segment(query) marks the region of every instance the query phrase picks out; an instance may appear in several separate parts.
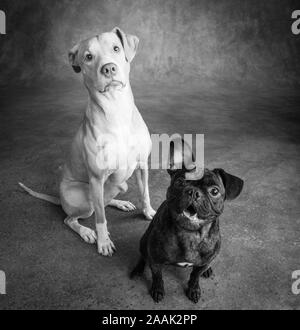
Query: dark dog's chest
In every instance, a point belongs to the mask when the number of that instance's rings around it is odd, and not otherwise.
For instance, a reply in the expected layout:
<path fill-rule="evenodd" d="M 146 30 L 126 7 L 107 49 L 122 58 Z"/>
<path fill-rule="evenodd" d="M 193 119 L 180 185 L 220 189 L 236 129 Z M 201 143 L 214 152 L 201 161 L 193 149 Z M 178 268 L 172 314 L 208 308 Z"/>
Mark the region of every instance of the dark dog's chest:
<path fill-rule="evenodd" d="M 209 232 L 204 233 L 200 231 L 194 232 L 182 231 L 177 234 L 178 244 L 178 248 L 176 252 L 176 256 L 174 264 L 184 267 L 191 266 L 199 266 L 210 263 L 220 250 L 220 234 L 218 228 L 216 229 L 212 228 Z"/>

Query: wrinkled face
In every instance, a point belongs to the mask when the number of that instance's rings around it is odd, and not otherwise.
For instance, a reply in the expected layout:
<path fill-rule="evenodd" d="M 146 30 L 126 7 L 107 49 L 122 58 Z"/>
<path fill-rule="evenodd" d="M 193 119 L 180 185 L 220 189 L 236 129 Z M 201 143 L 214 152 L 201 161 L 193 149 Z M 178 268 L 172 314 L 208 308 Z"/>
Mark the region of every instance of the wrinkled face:
<path fill-rule="evenodd" d="M 234 199 L 240 194 L 243 184 L 242 180 L 234 176 L 229 175 L 225 171 L 218 169 L 212 171 L 205 169 L 203 177 L 198 180 L 186 180 L 184 170 L 178 170 L 171 175 L 171 184 L 167 192 L 167 201 L 172 217 L 181 227 L 192 230 L 196 230 L 208 221 L 216 219 L 223 211 L 225 198 Z"/>
<path fill-rule="evenodd" d="M 174 219 L 180 222 L 190 222 L 196 226 L 204 223 L 204 221 L 210 218 L 218 216 L 222 213 L 224 207 L 225 189 L 221 180 L 213 171 L 205 170 L 204 176 L 199 180 L 186 180 L 185 175 L 183 171 L 179 171 L 172 177 L 170 186 L 167 192 L 167 200 Z"/>
<path fill-rule="evenodd" d="M 116 89 L 121 90 L 129 83 L 130 62 L 134 56 L 137 48 L 138 40 L 136 36 L 127 35 L 116 27 L 112 32 L 107 32 L 81 42 L 72 48 L 69 53 L 69 60 L 75 72 L 82 72 L 84 79 L 84 83 L 90 92 L 102 94 Z"/>

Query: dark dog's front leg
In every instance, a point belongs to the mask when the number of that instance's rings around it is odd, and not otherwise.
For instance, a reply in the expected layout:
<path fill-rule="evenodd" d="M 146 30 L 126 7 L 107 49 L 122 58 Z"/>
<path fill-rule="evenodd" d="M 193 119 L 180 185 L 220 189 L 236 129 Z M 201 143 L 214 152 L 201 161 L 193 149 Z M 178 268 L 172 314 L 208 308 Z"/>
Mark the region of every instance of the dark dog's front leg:
<path fill-rule="evenodd" d="M 195 303 L 196 303 L 199 301 L 201 294 L 201 290 L 199 284 L 199 278 L 202 273 L 207 269 L 207 266 L 203 267 L 204 266 L 198 267 L 194 266 L 189 279 L 188 283 L 188 287 L 186 291 L 186 294 L 189 299 Z"/>
<path fill-rule="evenodd" d="M 140 258 L 137 264 L 130 274 L 130 278 L 132 279 L 136 276 L 141 276 L 143 274 L 146 263 L 146 262 L 143 257 L 140 257 Z"/>
<path fill-rule="evenodd" d="M 162 277 L 162 265 L 158 264 L 151 264 L 149 265 L 152 273 L 152 285 L 150 291 L 150 293 L 152 297 L 155 302 L 160 302 L 163 298 L 165 294 L 164 289 L 164 283 Z"/>

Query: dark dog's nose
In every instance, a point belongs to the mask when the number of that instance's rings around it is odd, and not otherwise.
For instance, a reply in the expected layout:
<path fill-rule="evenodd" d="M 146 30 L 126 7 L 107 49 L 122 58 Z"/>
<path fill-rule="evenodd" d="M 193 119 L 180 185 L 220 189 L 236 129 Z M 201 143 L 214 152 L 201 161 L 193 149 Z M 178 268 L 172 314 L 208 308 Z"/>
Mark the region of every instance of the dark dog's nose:
<path fill-rule="evenodd" d="M 197 199 L 201 197 L 201 193 L 199 189 L 193 187 L 188 189 L 187 189 L 186 193 L 192 198 Z"/>
<path fill-rule="evenodd" d="M 116 75 L 117 71 L 117 67 L 116 65 L 112 63 L 108 63 L 108 64 L 103 65 L 101 69 L 101 73 L 108 78 L 111 78 Z"/>
<path fill-rule="evenodd" d="M 194 193 L 194 197 L 195 199 L 199 199 L 201 196 L 201 194 L 199 190 L 195 190 Z"/>
<path fill-rule="evenodd" d="M 193 197 L 194 191 L 194 189 L 193 188 L 189 188 L 186 192 L 190 197 Z"/>

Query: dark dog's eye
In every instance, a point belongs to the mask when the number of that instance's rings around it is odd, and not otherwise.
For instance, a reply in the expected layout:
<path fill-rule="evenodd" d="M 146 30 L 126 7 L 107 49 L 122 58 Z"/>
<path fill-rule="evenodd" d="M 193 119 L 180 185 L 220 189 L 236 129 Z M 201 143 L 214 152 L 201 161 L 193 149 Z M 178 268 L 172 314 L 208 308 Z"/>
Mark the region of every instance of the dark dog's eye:
<path fill-rule="evenodd" d="M 117 46 L 113 46 L 115 47 L 113 48 L 114 52 L 118 53 L 120 50 L 121 49 Z"/>
<path fill-rule="evenodd" d="M 85 57 L 86 62 L 87 61 L 91 61 L 93 58 L 94 57 L 90 54 L 87 54 Z"/>
<path fill-rule="evenodd" d="M 217 187 L 213 187 L 208 190 L 209 194 L 213 197 L 218 197 L 220 194 L 220 192 L 218 188 Z"/>

